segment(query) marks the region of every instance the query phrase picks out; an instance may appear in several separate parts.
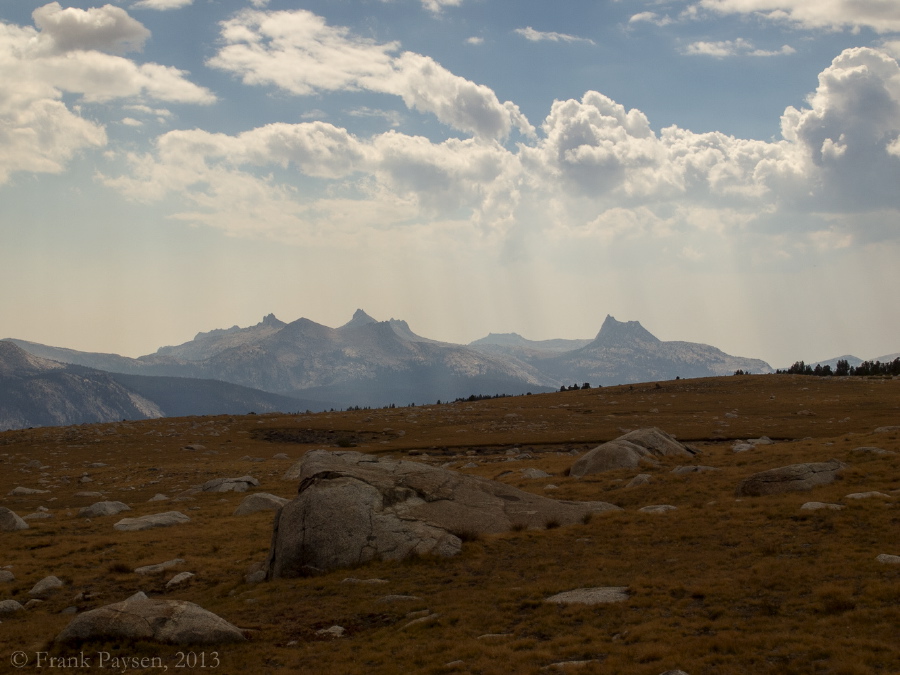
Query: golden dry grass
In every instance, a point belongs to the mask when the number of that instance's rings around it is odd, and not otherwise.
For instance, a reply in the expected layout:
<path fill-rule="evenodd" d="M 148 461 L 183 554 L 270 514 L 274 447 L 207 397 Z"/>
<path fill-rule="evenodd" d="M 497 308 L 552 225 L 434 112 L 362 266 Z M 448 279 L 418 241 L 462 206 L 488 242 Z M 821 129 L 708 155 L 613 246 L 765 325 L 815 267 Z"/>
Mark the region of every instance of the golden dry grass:
<path fill-rule="evenodd" d="M 560 661 L 592 661 L 566 672 L 649 675 L 680 667 L 691 675 L 811 673 L 857 675 L 900 672 L 900 566 L 876 563 L 878 553 L 900 554 L 900 455 L 861 455 L 852 449 L 870 445 L 900 452 L 900 432 L 873 432 L 878 427 L 900 424 L 900 380 L 750 376 L 677 381 L 424 407 L 309 415 L 190 418 L 0 433 L 0 503 L 23 516 L 44 505 L 55 517 L 30 522 L 30 530 L 1 534 L 0 567 L 10 566 L 17 580 L 0 586 L 0 598 L 26 601 L 33 583 L 53 573 L 67 585 L 37 607 L 1 619 L 0 673 L 16 650 L 70 657 L 74 648 L 52 646 L 52 639 L 72 618 L 61 611 L 75 605 L 80 612 L 123 599 L 137 591 L 195 602 L 248 631 L 248 643 L 194 651 L 219 658 L 219 673 L 533 673 Z M 244 494 L 199 494 L 184 502 L 148 502 L 157 492 L 171 495 L 215 477 L 254 474 L 262 490 L 290 498 L 297 486 L 279 478 L 306 450 L 349 442 L 359 450 L 454 466 L 478 463 L 465 471 L 557 498 L 610 501 L 625 511 L 595 516 L 585 524 L 471 538 L 457 558 L 381 562 L 315 577 L 249 585 L 242 578 L 268 551 L 272 513 L 232 516 Z M 674 475 L 675 459 L 645 470 L 652 482 L 634 489 L 623 487 L 639 471 L 623 470 L 576 480 L 564 474 L 579 452 L 640 426 L 658 426 L 703 451 L 695 461 L 718 471 Z M 805 493 L 737 499 L 734 490 L 742 478 L 767 468 L 835 457 L 851 465 L 834 484 Z M 543 599 L 560 591 L 592 586 L 628 586 L 631 598 L 625 603 L 593 607 L 548 605 Z M 174 671 L 180 648 L 149 643 L 86 645 L 74 651 L 160 659 Z M 116 532 L 111 525 L 122 517 L 178 510 L 192 517 L 191 523 L 141 532 Z M 87 489 L 130 504 L 132 513 L 86 521 L 75 514 L 98 499 L 74 496 Z M 151 578 L 133 574 L 132 569 L 178 557 L 186 564 Z M 764 435 L 778 442 L 736 455 L 731 441 Z M 197 574 L 190 586 L 167 593 L 164 582 L 185 569 Z M 811 500 L 847 504 L 842 511 L 800 511 Z M 48 494 L 13 497 L 6 493 L 19 485 L 50 490 Z M 669 503 L 678 509 L 664 514 L 638 513 L 638 507 Z M 845 494 L 874 490 L 890 498 L 844 500 Z M 316 630 L 343 625 L 346 637 L 326 640 Z M 519 470 L 532 466 L 553 475 L 525 481 Z M 341 583 L 347 577 L 385 579 L 386 585 Z M 415 596 L 395 603 L 378 602 L 386 594 Z M 437 615 L 407 628 L 412 618 Z M 24 466 L 37 458 L 46 469 Z M 512 450 L 533 455 L 517 461 Z M 28 667 L 23 672 L 59 672 Z M 88 471 L 92 482 L 77 482 Z"/>

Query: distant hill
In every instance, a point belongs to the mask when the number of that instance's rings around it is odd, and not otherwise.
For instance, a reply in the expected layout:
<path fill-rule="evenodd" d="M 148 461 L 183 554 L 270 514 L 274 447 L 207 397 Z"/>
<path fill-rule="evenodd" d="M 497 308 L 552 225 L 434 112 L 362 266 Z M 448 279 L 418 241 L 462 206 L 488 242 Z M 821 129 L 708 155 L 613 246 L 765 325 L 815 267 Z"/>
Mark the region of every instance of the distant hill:
<path fill-rule="evenodd" d="M 274 412 L 319 411 L 338 406 L 331 402 L 287 397 L 219 381 L 159 376 L 146 376 L 107 372 L 74 364 L 64 364 L 28 353 L 12 341 L 4 340 L 0 342 L 0 430 L 152 418 L 168 416 L 185 416 Z"/>
<path fill-rule="evenodd" d="M 66 365 L 27 353 L 11 341 L 0 341 L 0 430 L 32 427 L 115 421 L 126 419 L 143 419 L 163 416 L 163 412 L 156 404 L 121 385 L 108 373 L 75 365 Z"/>

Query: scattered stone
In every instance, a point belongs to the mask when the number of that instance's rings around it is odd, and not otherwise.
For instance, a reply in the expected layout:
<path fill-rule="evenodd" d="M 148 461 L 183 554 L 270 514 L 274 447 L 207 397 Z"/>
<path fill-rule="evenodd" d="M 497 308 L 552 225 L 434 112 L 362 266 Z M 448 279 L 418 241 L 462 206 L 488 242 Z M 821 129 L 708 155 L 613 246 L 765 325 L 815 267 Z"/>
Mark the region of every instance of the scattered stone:
<path fill-rule="evenodd" d="M 551 491 L 559 489 L 557 485 L 553 484 L 546 484 L 543 489 L 546 491 Z"/>
<path fill-rule="evenodd" d="M 4 570 L 0 570 L 0 583 L 12 582 L 15 581 L 15 576 L 11 571 L 3 569 Z"/>
<path fill-rule="evenodd" d="M 64 583 L 60 579 L 55 576 L 48 576 L 37 582 L 29 592 L 30 597 L 42 598 L 63 587 Z"/>
<path fill-rule="evenodd" d="M 194 443 L 193 444 L 189 444 L 182 447 L 181 449 L 185 451 L 201 451 L 206 449 L 205 445 Z"/>
<path fill-rule="evenodd" d="M 114 529 L 121 531 L 139 531 L 149 529 L 156 527 L 166 527 L 191 521 L 189 517 L 177 511 L 171 511 L 163 513 L 150 515 L 134 518 L 126 518 L 121 520 L 114 525 Z"/>
<path fill-rule="evenodd" d="M 0 601 L 0 615 L 11 614 L 18 611 L 22 611 L 25 609 L 19 602 L 9 599 L 11 600 L 6 600 Z"/>
<path fill-rule="evenodd" d="M 268 578 L 302 576 L 307 565 L 322 570 L 356 566 L 373 559 L 400 560 L 414 554 L 455 555 L 461 550 L 461 536 L 507 532 L 518 526 L 543 529 L 550 520 L 562 525 L 580 523 L 587 514 L 621 510 L 616 506 L 603 502 L 558 501 L 523 491 L 496 481 L 470 476 L 412 461 L 385 459 L 357 452 L 310 451 L 303 457 L 298 497 L 277 512 L 268 561 Z"/>
<path fill-rule="evenodd" d="M 78 492 L 74 495 L 75 497 L 94 498 L 103 497 L 103 494 L 99 492 Z"/>
<path fill-rule="evenodd" d="M 416 618 L 402 626 L 400 630 L 404 630 L 413 626 L 419 625 L 430 622 L 437 619 L 440 615 L 436 613 L 430 613 L 427 615 Z M 427 612 L 428 610 L 424 610 Z"/>
<path fill-rule="evenodd" d="M 669 511 L 676 510 L 677 507 L 670 505 L 650 505 L 638 509 L 639 512 L 650 513 L 664 513 Z"/>
<path fill-rule="evenodd" d="M 582 588 L 564 592 L 546 598 L 544 602 L 560 604 L 584 604 L 591 605 L 607 603 L 613 603 L 627 601 L 629 597 L 628 592 L 628 587 L 598 587 L 594 588 Z"/>
<path fill-rule="evenodd" d="M 892 499 L 889 495 L 876 491 L 868 491 L 870 492 L 852 493 L 844 496 L 845 499 L 856 499 L 879 498 Z"/>
<path fill-rule="evenodd" d="M 747 443 L 754 445 L 754 446 L 759 445 L 768 445 L 776 443 L 772 439 L 766 436 L 763 436 L 758 438 L 752 439 L 748 439 Z"/>
<path fill-rule="evenodd" d="M 696 473 L 710 471 L 719 471 L 720 469 L 716 467 L 705 466 L 701 465 L 693 465 L 689 466 L 679 466 L 672 470 L 672 473 L 677 474 Z"/>
<path fill-rule="evenodd" d="M 195 604 L 186 601 L 149 599 L 144 593 L 139 592 L 122 602 L 111 604 L 78 615 L 56 638 L 55 642 L 80 644 L 86 641 L 145 640 L 173 644 L 212 644 L 238 642 L 245 639 L 241 631 L 227 621 Z"/>
<path fill-rule="evenodd" d="M 549 477 L 552 475 L 541 470 L 534 468 L 528 468 L 521 471 L 523 478 L 528 479 L 537 479 Z"/>
<path fill-rule="evenodd" d="M 467 463 L 460 468 L 465 469 L 471 469 L 476 468 L 480 465 L 474 462 L 469 462 Z"/>
<path fill-rule="evenodd" d="M 166 589 L 172 589 L 187 584 L 196 574 L 189 572 L 181 572 L 170 579 L 166 584 Z"/>
<path fill-rule="evenodd" d="M 90 518 L 105 516 L 115 515 L 121 512 L 132 510 L 129 506 L 119 501 L 104 501 L 79 509 L 78 516 Z"/>
<path fill-rule="evenodd" d="M 637 468 L 641 462 L 658 465 L 658 457 L 674 456 L 692 457 L 695 453 L 668 434 L 654 427 L 632 431 L 601 445 L 588 452 L 574 463 L 570 470 L 570 475 L 577 478 L 592 474 L 623 468 Z"/>
<path fill-rule="evenodd" d="M 831 503 L 826 503 L 813 501 L 804 503 L 800 508 L 803 510 L 819 510 L 824 509 L 837 510 L 841 510 L 846 507 L 843 505 Z"/>
<path fill-rule="evenodd" d="M 35 607 L 39 606 L 45 602 L 40 599 L 36 598 L 32 598 L 24 604 L 24 609 L 29 610 Z"/>
<path fill-rule="evenodd" d="M 7 494 L 11 496 L 22 496 L 38 494 L 45 494 L 49 492 L 48 490 L 44 490 L 22 487 L 21 486 L 15 488 Z"/>
<path fill-rule="evenodd" d="M 484 634 L 476 637 L 478 640 L 513 637 L 514 633 L 491 633 L 487 634 Z"/>
<path fill-rule="evenodd" d="M 875 429 L 873 433 L 888 433 L 900 431 L 900 426 L 884 426 Z"/>
<path fill-rule="evenodd" d="M 805 491 L 817 486 L 829 484 L 835 480 L 836 474 L 847 466 L 835 459 L 826 462 L 796 464 L 760 472 L 752 475 L 740 483 L 737 489 L 737 496 L 757 496 L 779 494 L 796 491 Z"/>
<path fill-rule="evenodd" d="M 148 500 L 148 502 L 152 502 L 163 501 L 169 500 L 169 498 L 166 494 L 158 493 Z"/>
<path fill-rule="evenodd" d="M 897 453 L 895 451 L 887 450 L 875 447 L 859 447 L 852 450 L 852 452 L 862 454 L 870 454 L 882 456 L 896 455 Z"/>
<path fill-rule="evenodd" d="M 648 474 L 642 473 L 637 475 L 633 478 L 626 484 L 625 488 L 632 488 L 637 487 L 648 484 L 651 480 L 651 476 Z"/>
<path fill-rule="evenodd" d="M 237 508 L 232 515 L 246 515 L 263 511 L 275 511 L 291 501 L 290 500 L 267 493 L 255 493 L 247 496 Z"/>
<path fill-rule="evenodd" d="M 732 446 L 732 451 L 735 453 L 740 453 L 748 451 L 755 449 L 756 445 L 749 443 L 738 443 Z"/>
<path fill-rule="evenodd" d="M 881 554 L 876 557 L 876 561 L 885 564 L 900 564 L 900 556 L 896 555 L 885 554 Z"/>
<path fill-rule="evenodd" d="M 284 460 L 290 459 L 288 455 L 284 453 L 279 453 L 274 455 L 273 454 L 273 459 Z"/>
<path fill-rule="evenodd" d="M 329 628 L 317 630 L 315 634 L 318 636 L 331 638 L 333 639 L 342 638 L 346 632 L 344 628 L 338 625 L 334 625 Z"/>
<path fill-rule="evenodd" d="M 245 492 L 251 487 L 258 487 L 259 481 L 253 477 L 248 475 L 237 478 L 221 478 L 213 479 L 203 484 L 201 490 L 204 492 Z"/>
<path fill-rule="evenodd" d="M 174 559 L 162 563 L 144 566 L 134 569 L 135 574 L 147 575 L 159 573 L 171 568 L 185 563 L 184 559 Z"/>
<path fill-rule="evenodd" d="M 39 511 L 34 513 L 28 514 L 21 518 L 26 521 L 46 519 L 52 518 L 53 514 L 47 512 L 43 512 Z"/>
<path fill-rule="evenodd" d="M 589 660 L 577 660 L 558 662 L 550 664 L 541 668 L 542 671 L 551 670 L 565 670 L 571 668 L 577 668 L 601 662 L 596 659 L 591 659 Z"/>

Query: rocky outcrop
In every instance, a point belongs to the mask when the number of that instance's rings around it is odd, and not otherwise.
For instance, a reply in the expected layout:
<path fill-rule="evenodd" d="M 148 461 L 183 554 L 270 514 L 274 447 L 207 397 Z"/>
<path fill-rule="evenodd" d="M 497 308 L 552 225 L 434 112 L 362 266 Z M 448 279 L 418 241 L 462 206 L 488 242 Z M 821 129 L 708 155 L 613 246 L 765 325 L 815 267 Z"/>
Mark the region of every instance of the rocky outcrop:
<path fill-rule="evenodd" d="M 768 470 L 754 474 L 741 482 L 736 491 L 738 496 L 759 496 L 809 490 L 815 487 L 832 483 L 839 471 L 847 467 L 843 462 L 833 459 L 827 462 L 797 464 Z"/>
<path fill-rule="evenodd" d="M 20 517 L 16 513 L 5 507 L 0 507 L 0 531 L 5 532 L 11 532 L 19 530 L 28 529 L 29 525 Z"/>
<path fill-rule="evenodd" d="M 543 528 L 550 523 L 564 525 L 582 521 L 588 514 L 619 510 L 616 506 L 602 502 L 580 502 L 558 501 L 534 495 L 500 483 L 410 461 L 383 459 L 357 452 L 311 451 L 302 459 L 298 497 L 283 507 L 276 517 L 267 567 L 267 578 L 299 576 L 312 572 L 356 565 L 375 559 L 402 559 L 412 554 L 455 555 L 461 550 L 461 540 L 471 535 L 506 532 L 516 527 Z"/>
<path fill-rule="evenodd" d="M 637 468 L 642 462 L 652 465 L 658 465 L 658 458 L 668 456 L 691 457 L 697 454 L 666 433 L 654 427 L 650 427 L 633 431 L 594 448 L 576 461 L 571 468 L 570 475 L 577 478 L 592 474 L 623 468 Z"/>
<path fill-rule="evenodd" d="M 245 639 L 240 629 L 214 614 L 193 603 L 183 601 L 149 599 L 144 593 L 139 592 L 122 602 L 104 606 L 77 616 L 56 638 L 56 643 L 73 643 L 80 644 L 86 641 L 143 640 L 174 644 L 213 644 L 239 642 Z"/>

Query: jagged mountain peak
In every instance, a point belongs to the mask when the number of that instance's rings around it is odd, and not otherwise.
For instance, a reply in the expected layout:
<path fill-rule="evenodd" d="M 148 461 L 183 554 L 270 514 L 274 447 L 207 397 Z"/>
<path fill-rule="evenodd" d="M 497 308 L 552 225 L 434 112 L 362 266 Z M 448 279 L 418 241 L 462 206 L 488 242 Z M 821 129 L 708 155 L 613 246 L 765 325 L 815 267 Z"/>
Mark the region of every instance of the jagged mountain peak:
<path fill-rule="evenodd" d="M 259 325 L 269 327 L 283 327 L 287 325 L 286 323 L 278 319 L 273 313 L 269 313 L 269 314 L 265 316 Z"/>
<path fill-rule="evenodd" d="M 378 321 L 369 315 L 362 309 L 357 309 L 354 313 L 350 321 L 339 328 L 339 329 L 351 328 L 374 323 L 378 323 Z"/>
<path fill-rule="evenodd" d="M 639 342 L 650 343 L 658 343 L 661 341 L 653 335 L 642 326 L 639 321 L 632 321 L 622 322 L 618 321 L 611 315 L 607 315 L 596 338 L 588 347 L 595 346 L 607 346 L 618 344 Z"/>
<path fill-rule="evenodd" d="M 10 340 L 1 340 L 0 345 L 0 374 L 10 375 L 16 372 L 37 372 L 55 370 L 65 368 L 63 364 L 31 354 L 20 347 Z"/>

